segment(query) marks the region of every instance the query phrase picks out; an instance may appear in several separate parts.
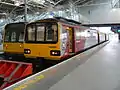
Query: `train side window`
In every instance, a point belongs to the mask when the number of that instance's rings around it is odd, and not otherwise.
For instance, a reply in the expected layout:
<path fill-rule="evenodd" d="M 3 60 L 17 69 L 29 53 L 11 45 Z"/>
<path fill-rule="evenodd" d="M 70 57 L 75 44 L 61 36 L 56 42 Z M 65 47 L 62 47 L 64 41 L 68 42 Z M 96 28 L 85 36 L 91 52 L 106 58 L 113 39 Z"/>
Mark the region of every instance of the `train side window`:
<path fill-rule="evenodd" d="M 76 28 L 75 27 L 76 39 L 76 40 L 80 40 L 82 36 L 82 31 L 80 29 Z"/>
<path fill-rule="evenodd" d="M 44 41 L 44 39 L 45 35 L 44 37 L 45 27 L 43 26 L 38 26 L 37 29 L 37 41 Z"/>
<path fill-rule="evenodd" d="M 35 41 L 35 27 L 28 27 L 27 31 L 28 29 L 28 40 L 31 41 Z"/>
<path fill-rule="evenodd" d="M 16 32 L 12 32 L 11 39 L 11 41 L 16 41 Z"/>
<path fill-rule="evenodd" d="M 24 32 L 21 32 L 19 36 L 19 42 L 23 42 L 24 40 Z"/>

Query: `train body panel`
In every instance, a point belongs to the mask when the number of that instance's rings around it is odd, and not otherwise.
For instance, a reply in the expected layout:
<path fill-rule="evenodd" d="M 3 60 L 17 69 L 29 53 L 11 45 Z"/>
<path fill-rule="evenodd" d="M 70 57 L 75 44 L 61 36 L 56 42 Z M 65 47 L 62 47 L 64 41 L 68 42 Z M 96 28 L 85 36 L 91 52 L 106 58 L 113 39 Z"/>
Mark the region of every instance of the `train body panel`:
<path fill-rule="evenodd" d="M 105 40 L 106 35 L 105 37 L 105 35 L 107 34 L 103 33 L 100 32 L 99 35 L 100 42 L 106 41 Z"/>
<path fill-rule="evenodd" d="M 8 53 L 12 53 L 15 54 L 13 53 L 18 54 L 23 54 L 24 50 L 24 48 L 23 43 L 5 43 L 3 44 L 4 52 Z"/>
<path fill-rule="evenodd" d="M 85 41 L 86 39 L 84 35 L 81 34 L 87 29 L 83 28 L 82 27 L 81 25 L 79 28 L 74 28 L 74 33 L 73 31 L 74 35 L 74 48 L 73 46 L 74 50 L 74 53 L 79 52 L 79 51 L 84 49 L 85 45 Z"/>
<path fill-rule="evenodd" d="M 84 49 L 88 48 L 94 45 L 98 44 L 98 32 L 95 30 L 88 30 L 90 31 L 86 30 L 86 37 L 84 38 L 86 38 L 85 42 L 85 46 Z"/>
<path fill-rule="evenodd" d="M 38 44 L 31 44 L 33 45 L 29 44 L 24 44 L 25 49 L 24 50 L 26 58 L 27 57 L 32 57 L 30 58 L 39 57 L 43 57 L 44 59 L 44 57 L 48 58 L 51 57 L 51 53 L 53 53 L 50 51 L 57 51 L 55 50 L 60 51 L 59 43 L 55 44 L 51 45 L 53 44 L 40 44 L 42 45 Z M 30 54 L 26 54 L 26 52 L 29 52 L 30 50 Z M 54 57 L 53 55 L 52 59 Z M 26 49 L 26 47 L 27 47 L 27 48 Z M 56 57 L 56 56 L 55 55 L 55 57 Z"/>

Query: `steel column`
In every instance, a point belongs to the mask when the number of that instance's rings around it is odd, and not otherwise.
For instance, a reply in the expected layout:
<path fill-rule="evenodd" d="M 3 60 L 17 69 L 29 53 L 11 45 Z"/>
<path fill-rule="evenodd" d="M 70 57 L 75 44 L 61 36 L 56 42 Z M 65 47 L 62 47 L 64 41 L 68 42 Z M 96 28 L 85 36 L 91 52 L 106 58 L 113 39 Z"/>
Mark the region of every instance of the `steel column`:
<path fill-rule="evenodd" d="M 27 22 L 27 0 L 24 0 L 24 6 L 25 4 L 24 8 L 25 12 L 24 13 L 24 21 Z"/>

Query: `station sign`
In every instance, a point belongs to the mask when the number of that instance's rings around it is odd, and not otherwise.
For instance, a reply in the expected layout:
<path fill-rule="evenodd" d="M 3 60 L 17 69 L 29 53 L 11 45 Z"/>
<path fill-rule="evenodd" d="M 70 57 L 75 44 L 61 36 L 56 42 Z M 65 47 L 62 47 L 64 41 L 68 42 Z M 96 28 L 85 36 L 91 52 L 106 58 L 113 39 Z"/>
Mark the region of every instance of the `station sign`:
<path fill-rule="evenodd" d="M 118 32 L 119 33 L 120 33 L 120 29 L 116 31 Z"/>
<path fill-rule="evenodd" d="M 111 28 L 111 32 L 112 31 L 116 33 L 120 33 L 120 25 L 115 25 L 117 26 L 112 26 Z"/>

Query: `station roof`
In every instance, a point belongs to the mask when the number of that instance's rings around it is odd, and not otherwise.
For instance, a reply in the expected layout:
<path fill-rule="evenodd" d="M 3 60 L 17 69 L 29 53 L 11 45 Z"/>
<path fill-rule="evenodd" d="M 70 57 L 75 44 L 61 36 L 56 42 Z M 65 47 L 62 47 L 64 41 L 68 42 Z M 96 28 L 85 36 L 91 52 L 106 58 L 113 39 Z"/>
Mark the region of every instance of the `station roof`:
<path fill-rule="evenodd" d="M 75 6 L 76 6 L 80 7 L 78 6 L 93 4 L 98 2 L 99 3 L 107 1 L 105 0 L 27 0 L 28 6 L 28 13 L 38 12 L 42 12 L 51 10 L 55 9 L 54 10 L 62 9 L 61 10 L 66 8 L 70 8 L 71 4 Z M 18 15 L 21 14 L 25 13 L 24 12 L 24 0 L 0 0 L 0 17 L 6 16 L 6 14 L 11 13 L 11 12 Z"/>

